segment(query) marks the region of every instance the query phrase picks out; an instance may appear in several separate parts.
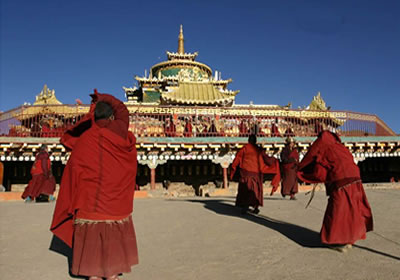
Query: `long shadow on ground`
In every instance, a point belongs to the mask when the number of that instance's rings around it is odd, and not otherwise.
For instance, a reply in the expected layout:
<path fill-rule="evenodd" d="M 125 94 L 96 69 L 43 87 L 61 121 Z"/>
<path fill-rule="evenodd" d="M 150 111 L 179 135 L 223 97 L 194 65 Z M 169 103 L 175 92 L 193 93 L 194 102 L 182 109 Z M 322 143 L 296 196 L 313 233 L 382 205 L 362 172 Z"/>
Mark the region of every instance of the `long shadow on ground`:
<path fill-rule="evenodd" d="M 186 200 L 186 201 L 204 204 L 204 207 L 218 214 L 230 216 L 239 217 L 259 224 L 265 226 L 278 232 L 300 245 L 309 248 L 327 248 L 327 246 L 321 243 L 319 233 L 303 227 L 278 220 L 269 217 L 264 215 L 258 215 L 248 214 L 242 215 L 237 207 L 227 203 L 232 201 L 219 199 L 217 200 Z M 400 257 L 396 256 L 370 248 L 359 245 L 353 245 L 353 247 L 386 257 L 396 260 L 400 260 Z"/>
<path fill-rule="evenodd" d="M 186 200 L 190 202 L 202 203 L 206 209 L 213 211 L 218 214 L 223 215 L 238 217 L 251 221 L 274 230 L 280 233 L 285 236 L 289 239 L 304 247 L 313 248 L 325 248 L 326 246 L 321 243 L 320 240 L 319 233 L 315 231 L 296 225 L 285 222 L 268 217 L 264 215 L 260 215 L 247 214 L 241 215 L 239 209 L 232 205 L 225 203 L 226 200 L 221 200 Z"/>

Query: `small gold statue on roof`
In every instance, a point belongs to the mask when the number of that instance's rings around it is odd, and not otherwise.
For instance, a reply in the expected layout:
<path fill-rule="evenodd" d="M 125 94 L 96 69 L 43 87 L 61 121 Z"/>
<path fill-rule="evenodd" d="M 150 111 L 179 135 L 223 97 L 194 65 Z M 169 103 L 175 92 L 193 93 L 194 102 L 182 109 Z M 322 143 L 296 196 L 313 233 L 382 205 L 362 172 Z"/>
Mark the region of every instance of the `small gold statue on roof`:
<path fill-rule="evenodd" d="M 317 95 L 313 97 L 313 99 L 310 104 L 309 107 L 310 110 L 319 110 L 326 111 L 330 109 L 331 108 L 327 108 L 326 105 L 325 101 L 322 99 L 321 95 L 322 94 L 318 91 Z"/>
<path fill-rule="evenodd" d="M 55 104 L 63 104 L 56 98 L 55 94 L 55 90 L 54 89 L 52 90 L 49 89 L 46 84 L 45 84 L 42 90 L 36 97 L 36 99 L 33 105 Z"/>

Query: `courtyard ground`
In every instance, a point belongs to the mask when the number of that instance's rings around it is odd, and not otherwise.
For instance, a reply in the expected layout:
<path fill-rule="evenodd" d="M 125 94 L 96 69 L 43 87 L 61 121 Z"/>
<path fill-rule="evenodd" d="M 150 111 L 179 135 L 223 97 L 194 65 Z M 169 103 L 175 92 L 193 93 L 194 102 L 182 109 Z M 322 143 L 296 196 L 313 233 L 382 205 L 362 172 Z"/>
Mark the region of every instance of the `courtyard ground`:
<path fill-rule="evenodd" d="M 317 192 L 311 206 L 305 209 L 309 196 L 299 193 L 297 202 L 283 199 L 277 194 L 272 197 L 265 197 L 264 204 L 259 215 L 240 215 L 238 209 L 234 207 L 234 197 L 190 198 L 173 198 L 169 199 L 149 198 L 135 200 L 133 217 L 137 236 L 139 252 L 139 265 L 134 266 L 131 273 L 124 275 L 122 279 L 148 280 L 241 279 L 295 279 L 320 280 L 355 279 L 364 280 L 375 279 L 396 280 L 400 279 L 400 189 L 367 189 L 366 192 L 373 211 L 375 227 L 374 231 L 367 234 L 367 239 L 357 242 L 353 249 L 347 253 L 339 253 L 320 245 L 318 233 L 320 229 L 327 200 L 323 191 Z M 75 279 L 68 274 L 67 258 L 49 249 L 53 236 L 48 230 L 55 204 L 26 204 L 20 201 L 6 201 L 0 203 L 0 278 L 10 280 L 34 279 L 41 280 Z"/>

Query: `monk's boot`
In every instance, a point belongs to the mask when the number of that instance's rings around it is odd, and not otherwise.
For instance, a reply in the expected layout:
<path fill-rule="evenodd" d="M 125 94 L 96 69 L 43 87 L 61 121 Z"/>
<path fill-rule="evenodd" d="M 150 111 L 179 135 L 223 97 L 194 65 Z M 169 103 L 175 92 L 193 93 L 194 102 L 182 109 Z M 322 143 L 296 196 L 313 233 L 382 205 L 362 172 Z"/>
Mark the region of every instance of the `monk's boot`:
<path fill-rule="evenodd" d="M 25 200 L 25 203 L 30 203 L 34 201 L 32 200 L 31 197 L 28 196 Z"/>
<path fill-rule="evenodd" d="M 297 199 L 293 193 L 291 196 L 290 194 L 290 200 L 297 200 Z"/>
<path fill-rule="evenodd" d="M 119 276 L 118 275 L 114 275 L 112 276 L 106 279 L 109 280 L 120 280 Z"/>
<path fill-rule="evenodd" d="M 329 248 L 336 251 L 343 253 L 347 253 L 349 248 L 347 247 L 349 244 L 344 245 L 338 244 L 331 244 L 333 245 L 328 245 Z"/>
<path fill-rule="evenodd" d="M 257 208 L 259 207 L 254 208 L 254 210 L 252 212 L 252 213 L 257 214 L 261 211 Z"/>
<path fill-rule="evenodd" d="M 271 190 L 270 195 L 271 196 L 275 193 L 273 192 L 275 191 Z"/>

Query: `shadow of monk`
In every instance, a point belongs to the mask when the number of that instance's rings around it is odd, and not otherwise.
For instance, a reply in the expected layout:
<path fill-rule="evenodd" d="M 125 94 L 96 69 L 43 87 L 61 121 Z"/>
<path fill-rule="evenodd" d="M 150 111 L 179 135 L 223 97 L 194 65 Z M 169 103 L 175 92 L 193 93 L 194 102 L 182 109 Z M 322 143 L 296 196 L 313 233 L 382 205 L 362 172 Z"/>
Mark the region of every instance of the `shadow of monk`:
<path fill-rule="evenodd" d="M 274 230 L 280 233 L 301 246 L 309 248 L 326 248 L 326 246 L 321 243 L 319 233 L 315 231 L 296 225 L 281 221 L 268 217 L 264 215 L 254 215 L 252 214 L 240 215 L 240 210 L 236 207 L 230 204 L 224 203 L 224 200 L 189 200 L 187 201 L 198 203 L 203 203 L 205 208 L 215 212 L 216 213 L 222 215 L 238 217 L 245 219 Z"/>
<path fill-rule="evenodd" d="M 262 215 L 254 215 L 252 214 L 240 215 L 240 210 L 236 207 L 225 202 L 232 202 L 228 200 L 189 200 L 187 201 L 198 203 L 203 203 L 205 208 L 213 211 L 218 214 L 223 215 L 238 217 L 254 222 L 274 230 L 280 233 L 301 246 L 309 248 L 328 248 L 328 246 L 321 243 L 319 233 L 309 229 L 296 225 L 281 221 Z M 370 248 L 354 244 L 353 247 L 396 260 L 400 260 L 400 257 L 396 256 Z"/>

